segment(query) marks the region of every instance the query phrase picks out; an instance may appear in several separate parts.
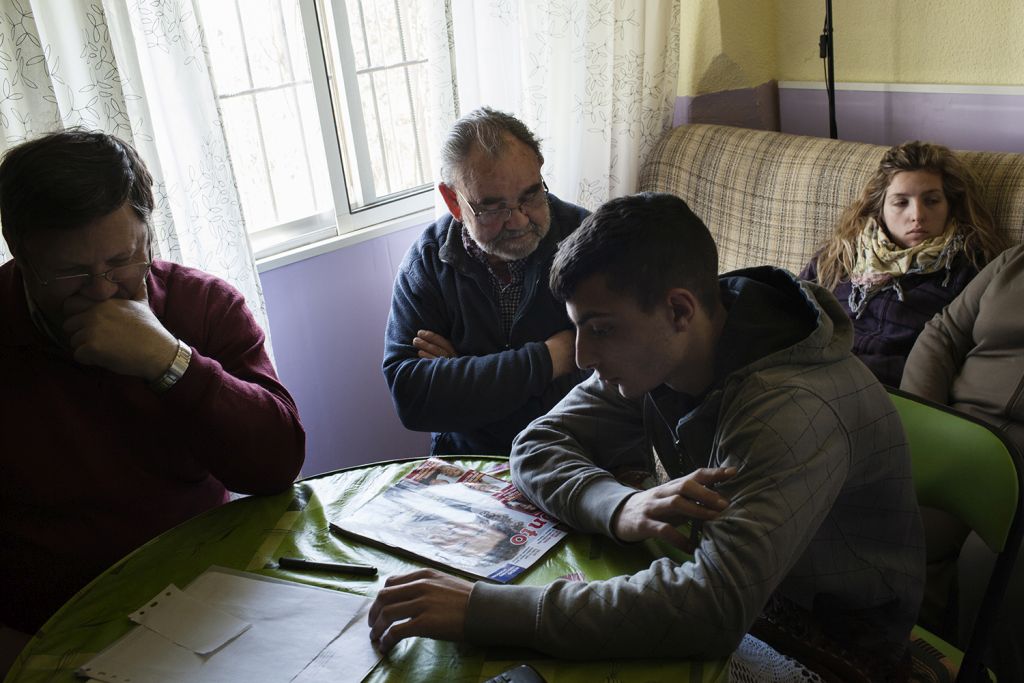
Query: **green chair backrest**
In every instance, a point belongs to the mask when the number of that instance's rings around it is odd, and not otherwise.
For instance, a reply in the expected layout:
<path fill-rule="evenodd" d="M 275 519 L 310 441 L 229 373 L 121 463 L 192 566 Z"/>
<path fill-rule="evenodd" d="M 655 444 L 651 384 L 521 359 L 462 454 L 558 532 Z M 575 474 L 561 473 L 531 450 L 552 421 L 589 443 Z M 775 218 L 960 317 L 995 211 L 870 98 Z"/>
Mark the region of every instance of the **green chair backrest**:
<path fill-rule="evenodd" d="M 1001 435 L 991 428 L 959 413 L 929 404 L 899 393 L 889 393 L 901 417 L 910 448 L 915 488 L 920 505 L 940 509 L 952 514 L 975 531 L 994 553 L 1003 551 L 1018 508 L 1019 484 L 1015 461 Z"/>

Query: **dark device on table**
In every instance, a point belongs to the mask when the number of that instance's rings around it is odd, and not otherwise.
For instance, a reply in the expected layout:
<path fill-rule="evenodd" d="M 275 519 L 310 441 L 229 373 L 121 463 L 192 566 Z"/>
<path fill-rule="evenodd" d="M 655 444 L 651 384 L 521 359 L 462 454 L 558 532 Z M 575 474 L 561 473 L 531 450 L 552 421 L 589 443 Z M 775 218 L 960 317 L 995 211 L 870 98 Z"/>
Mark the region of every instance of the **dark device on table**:
<path fill-rule="evenodd" d="M 499 674 L 485 681 L 485 683 L 546 683 L 545 679 L 532 667 L 526 664 L 522 664 Z"/>

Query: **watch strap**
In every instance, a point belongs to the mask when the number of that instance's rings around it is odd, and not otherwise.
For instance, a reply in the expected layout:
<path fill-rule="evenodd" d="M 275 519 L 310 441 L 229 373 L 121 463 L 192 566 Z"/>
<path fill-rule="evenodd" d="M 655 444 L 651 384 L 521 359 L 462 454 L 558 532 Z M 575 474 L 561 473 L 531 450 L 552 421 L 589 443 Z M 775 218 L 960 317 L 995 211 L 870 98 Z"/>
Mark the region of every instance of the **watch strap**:
<path fill-rule="evenodd" d="M 158 393 L 165 392 L 176 383 L 184 374 L 190 362 L 192 353 L 191 347 L 178 339 L 177 341 L 178 347 L 174 358 L 169 366 L 159 378 L 150 383 L 150 387 Z"/>

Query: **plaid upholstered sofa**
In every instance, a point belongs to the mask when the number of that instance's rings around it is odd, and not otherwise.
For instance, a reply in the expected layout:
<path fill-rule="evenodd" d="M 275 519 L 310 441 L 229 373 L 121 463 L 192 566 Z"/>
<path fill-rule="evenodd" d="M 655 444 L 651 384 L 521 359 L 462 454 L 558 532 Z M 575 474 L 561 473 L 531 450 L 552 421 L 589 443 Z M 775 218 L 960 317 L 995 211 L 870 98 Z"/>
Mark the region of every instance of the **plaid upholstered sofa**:
<path fill-rule="evenodd" d="M 886 150 L 883 146 L 724 126 L 695 124 L 674 128 L 658 143 L 641 172 L 640 191 L 670 192 L 683 198 L 709 227 L 719 247 L 721 271 L 768 263 L 798 272 L 832 231 L 843 209 L 858 196 Z M 1024 153 L 964 152 L 962 156 L 982 181 L 984 199 L 1011 245 L 1024 241 Z"/>

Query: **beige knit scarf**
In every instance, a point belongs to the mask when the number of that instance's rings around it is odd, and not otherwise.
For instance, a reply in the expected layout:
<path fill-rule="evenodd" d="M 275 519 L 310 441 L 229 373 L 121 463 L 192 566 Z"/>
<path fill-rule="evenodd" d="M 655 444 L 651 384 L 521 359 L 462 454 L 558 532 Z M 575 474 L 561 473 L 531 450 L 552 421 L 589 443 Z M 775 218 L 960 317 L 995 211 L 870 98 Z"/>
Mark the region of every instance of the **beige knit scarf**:
<path fill-rule="evenodd" d="M 876 294 L 888 288 L 895 289 L 899 301 L 904 300 L 900 280 L 904 275 L 936 273 L 944 269 L 947 273 L 942 286 L 949 282 L 953 260 L 963 248 L 963 237 L 954 219 L 950 220 L 942 234 L 908 248 L 901 247 L 893 242 L 875 219 L 870 218 L 856 239 L 856 259 L 851 275 L 852 288 L 848 301 L 852 313 L 859 317 L 868 301 Z"/>

